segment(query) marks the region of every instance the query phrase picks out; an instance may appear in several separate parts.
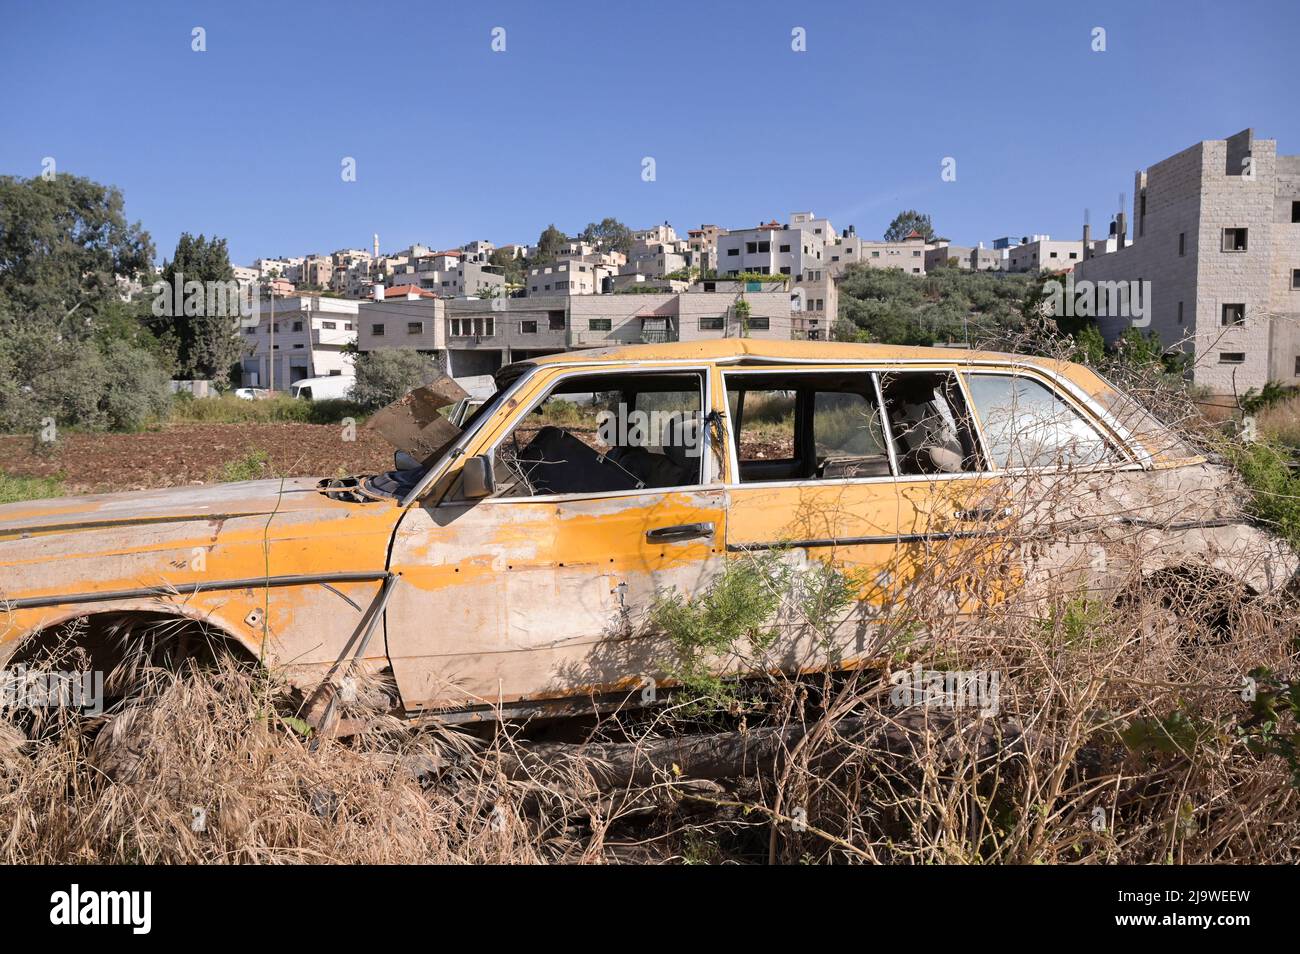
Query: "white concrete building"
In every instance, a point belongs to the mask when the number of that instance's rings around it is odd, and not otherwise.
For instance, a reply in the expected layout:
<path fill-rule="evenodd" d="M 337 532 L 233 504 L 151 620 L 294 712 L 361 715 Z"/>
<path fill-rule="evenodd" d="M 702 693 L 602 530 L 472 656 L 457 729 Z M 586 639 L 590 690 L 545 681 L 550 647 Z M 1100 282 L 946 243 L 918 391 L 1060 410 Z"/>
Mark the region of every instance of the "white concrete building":
<path fill-rule="evenodd" d="M 322 296 L 294 296 L 284 299 L 262 300 L 256 325 L 240 328 L 245 354 L 241 360 L 242 386 L 264 388 L 273 386 L 278 391 L 287 391 L 291 383 L 309 377 L 352 374 L 352 355 L 344 349 L 357 341 L 356 325 L 359 302 Z"/>
<path fill-rule="evenodd" d="M 525 287 L 527 296 L 568 296 L 602 294 L 606 292 L 606 282 L 614 277 L 616 268 L 579 258 L 564 258 L 554 262 L 532 268 L 526 277 Z"/>

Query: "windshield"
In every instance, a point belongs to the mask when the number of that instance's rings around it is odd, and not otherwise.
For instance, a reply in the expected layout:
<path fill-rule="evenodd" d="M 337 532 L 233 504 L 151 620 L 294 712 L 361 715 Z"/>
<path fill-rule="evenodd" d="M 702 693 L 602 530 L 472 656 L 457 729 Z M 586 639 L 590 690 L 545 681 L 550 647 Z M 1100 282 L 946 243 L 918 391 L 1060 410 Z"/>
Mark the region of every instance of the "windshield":
<path fill-rule="evenodd" d="M 1096 395 L 1096 399 L 1103 409 L 1141 445 L 1147 456 L 1173 460 L 1187 459 L 1199 456 L 1198 452 L 1180 437 L 1172 428 L 1161 421 L 1137 400 L 1098 376 L 1104 386 Z"/>

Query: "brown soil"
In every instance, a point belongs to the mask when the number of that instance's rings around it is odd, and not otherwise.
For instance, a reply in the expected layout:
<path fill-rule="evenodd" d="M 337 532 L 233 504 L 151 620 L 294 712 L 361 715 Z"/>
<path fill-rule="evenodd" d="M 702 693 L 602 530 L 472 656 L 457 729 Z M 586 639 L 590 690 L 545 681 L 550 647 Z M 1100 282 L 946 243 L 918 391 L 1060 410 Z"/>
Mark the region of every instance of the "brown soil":
<path fill-rule="evenodd" d="M 51 450 L 39 448 L 32 436 L 0 436 L 0 470 L 14 476 L 56 477 L 62 480 L 67 493 L 96 493 L 214 482 L 227 464 L 259 451 L 268 455 L 264 476 L 332 476 L 383 471 L 392 468 L 392 448 L 381 438 L 358 426 L 354 441 L 345 441 L 342 425 L 236 423 L 169 424 L 153 431 L 130 434 L 66 433 Z"/>
<path fill-rule="evenodd" d="M 165 425 L 155 430 L 129 434 L 67 433 L 51 448 L 42 447 L 29 435 L 0 435 L 0 470 L 12 476 L 53 477 L 61 479 L 66 494 L 101 493 L 214 482 L 221 479 L 225 466 L 260 451 L 268 455 L 262 477 L 337 476 L 381 472 L 392 468 L 392 448 L 386 441 L 362 427 L 357 427 L 354 441 L 344 441 L 342 425 L 321 425 L 294 423 L 190 423 Z M 742 448 L 747 458 L 773 459 L 789 455 L 789 447 L 776 442 L 752 442 Z M 595 432 L 573 427 L 572 432 L 600 451 L 609 449 L 595 439 Z M 521 428 L 521 441 L 526 442 L 531 433 Z"/>

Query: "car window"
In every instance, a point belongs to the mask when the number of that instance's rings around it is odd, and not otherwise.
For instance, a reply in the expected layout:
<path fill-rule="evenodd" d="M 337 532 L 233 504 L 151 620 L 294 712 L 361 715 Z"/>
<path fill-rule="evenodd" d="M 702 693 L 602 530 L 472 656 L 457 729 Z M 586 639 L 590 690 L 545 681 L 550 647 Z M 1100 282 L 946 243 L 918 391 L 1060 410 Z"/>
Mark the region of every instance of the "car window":
<path fill-rule="evenodd" d="M 495 448 L 494 463 L 498 497 L 511 497 L 610 492 L 697 485 L 701 482 L 704 429 L 701 423 L 703 379 L 698 372 L 637 375 L 580 375 L 564 377 L 546 396 Z"/>
<path fill-rule="evenodd" d="M 887 371 L 880 375 L 880 386 L 899 471 L 903 475 L 936 475 L 980 471 L 982 467 L 971 423 L 955 373 L 947 371 L 900 371 Z"/>
<path fill-rule="evenodd" d="M 872 373 L 866 370 L 790 371 L 724 373 L 735 453 L 741 482 L 877 477 L 891 475 L 889 455 Z"/>
<path fill-rule="evenodd" d="M 733 420 L 740 421 L 737 431 L 742 460 L 791 461 L 796 457 L 795 426 L 795 409 L 797 394 L 793 389 L 758 388 L 739 390 L 732 394 Z"/>
<path fill-rule="evenodd" d="M 1118 458 L 1107 440 L 1056 392 L 1039 381 L 1021 375 L 969 374 L 967 382 L 993 465 L 1001 468 L 1089 466 L 1114 461 Z"/>

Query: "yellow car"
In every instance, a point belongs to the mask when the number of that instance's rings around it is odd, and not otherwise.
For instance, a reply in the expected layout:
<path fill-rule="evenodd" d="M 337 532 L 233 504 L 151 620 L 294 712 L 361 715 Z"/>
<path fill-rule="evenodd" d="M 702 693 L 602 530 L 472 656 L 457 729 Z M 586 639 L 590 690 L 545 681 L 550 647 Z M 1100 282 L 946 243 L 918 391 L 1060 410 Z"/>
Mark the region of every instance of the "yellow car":
<path fill-rule="evenodd" d="M 402 470 L 345 480 L 282 479 L 16 503 L 0 507 L 0 660 L 39 646 L 69 624 L 99 666 L 147 623 L 178 646 L 197 627 L 223 637 L 232 649 L 280 670 L 309 695 L 354 665 L 387 675 L 405 714 L 437 711 L 450 721 L 581 709 L 631 693 L 664 673 L 663 649 L 644 623 L 657 594 L 699 595 L 729 561 L 768 551 L 797 566 L 828 560 L 861 583 L 860 618 L 886 615 L 917 566 L 942 548 L 946 560 L 969 544 L 1047 527 L 1051 539 L 998 551 L 1021 583 L 1114 575 L 1119 569 L 1094 553 L 1097 539 L 1141 543 L 1140 572 L 1183 566 L 1208 566 L 1259 593 L 1286 584 L 1295 558 L 1239 514 L 1228 473 L 1187 448 L 1138 406 L 1082 365 L 1017 355 L 841 343 L 725 339 L 570 352 L 514 363 L 497 372 L 498 390 L 456 428 L 443 421 L 434 446 L 404 448 Z M 826 661 L 828 649 L 809 645 L 781 653 L 782 665 L 800 669 Z M 860 628 L 833 656 L 838 665 L 871 650 Z"/>

